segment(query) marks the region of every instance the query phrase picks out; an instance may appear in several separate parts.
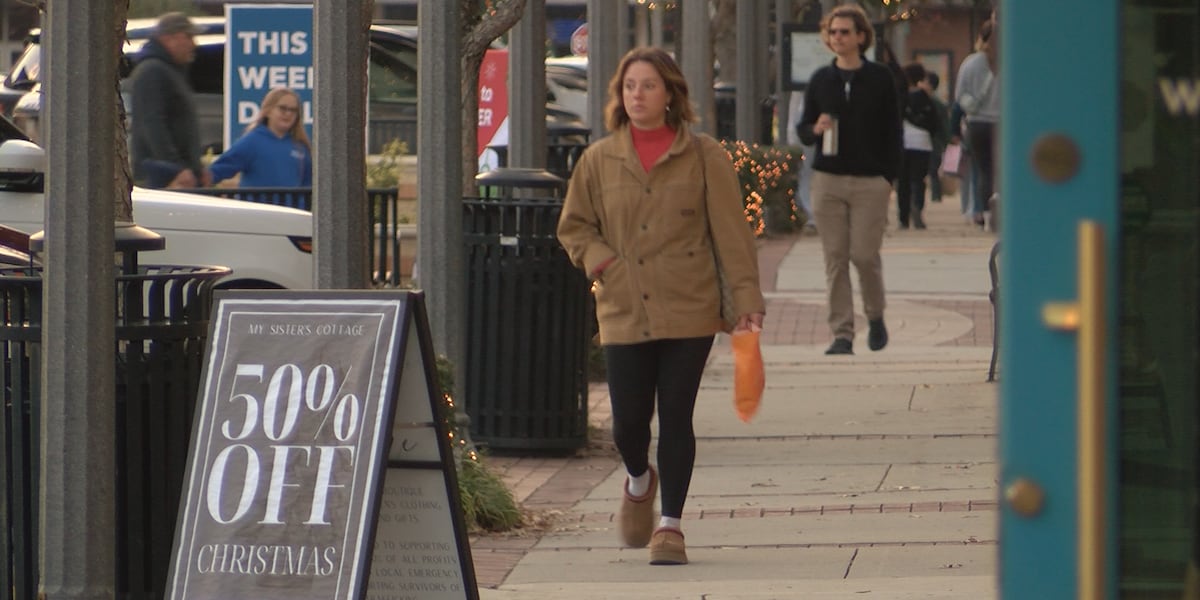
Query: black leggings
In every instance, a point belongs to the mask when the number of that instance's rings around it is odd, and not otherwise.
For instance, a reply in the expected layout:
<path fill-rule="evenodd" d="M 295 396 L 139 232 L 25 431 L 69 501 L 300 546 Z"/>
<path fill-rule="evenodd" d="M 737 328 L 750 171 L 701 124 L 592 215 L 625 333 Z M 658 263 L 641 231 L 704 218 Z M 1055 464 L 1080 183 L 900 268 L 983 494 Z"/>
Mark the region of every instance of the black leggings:
<path fill-rule="evenodd" d="M 925 203 L 925 178 L 929 172 L 930 151 L 905 149 L 901 156 L 901 168 L 899 172 L 899 180 L 896 187 L 899 223 L 905 226 L 909 225 L 910 215 L 915 212 L 919 219 Z"/>
<path fill-rule="evenodd" d="M 681 518 L 694 464 L 696 444 L 692 421 L 696 397 L 705 365 L 713 342 L 713 335 L 699 338 L 667 339 L 629 345 L 606 345 L 607 376 L 613 417 L 613 437 L 627 471 L 637 477 L 649 468 L 650 424 L 655 411 L 656 394 L 659 417 L 657 456 L 661 491 L 661 514 L 668 517 Z"/>

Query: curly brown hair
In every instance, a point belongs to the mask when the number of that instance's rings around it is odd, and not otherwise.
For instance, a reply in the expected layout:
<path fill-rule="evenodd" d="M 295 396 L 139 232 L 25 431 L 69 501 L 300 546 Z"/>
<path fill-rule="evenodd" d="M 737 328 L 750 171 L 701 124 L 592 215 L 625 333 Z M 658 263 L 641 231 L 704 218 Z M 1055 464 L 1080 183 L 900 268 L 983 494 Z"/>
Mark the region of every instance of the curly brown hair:
<path fill-rule="evenodd" d="M 864 10 L 856 4 L 851 4 L 835 7 L 822 19 L 820 27 L 822 41 L 831 49 L 829 45 L 829 26 L 832 20 L 836 18 L 851 19 L 854 23 L 856 32 L 861 32 L 865 34 L 863 42 L 859 46 L 860 53 L 865 53 L 874 43 L 875 33 Z"/>

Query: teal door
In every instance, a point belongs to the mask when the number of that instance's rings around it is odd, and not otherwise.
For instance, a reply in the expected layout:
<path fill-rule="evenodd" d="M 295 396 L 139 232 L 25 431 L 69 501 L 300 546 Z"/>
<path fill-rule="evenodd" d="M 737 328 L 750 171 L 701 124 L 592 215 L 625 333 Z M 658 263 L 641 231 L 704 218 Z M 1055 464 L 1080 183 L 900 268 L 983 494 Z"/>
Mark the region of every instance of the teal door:
<path fill-rule="evenodd" d="M 1001 125 L 1002 195 L 1000 430 L 1001 489 L 1000 586 L 1003 599 L 1200 598 L 1197 473 L 1200 353 L 1198 349 L 1198 211 L 1200 192 L 1200 4 L 1194 0 L 1055 0 L 1003 2 L 1001 20 L 1003 117 Z"/>

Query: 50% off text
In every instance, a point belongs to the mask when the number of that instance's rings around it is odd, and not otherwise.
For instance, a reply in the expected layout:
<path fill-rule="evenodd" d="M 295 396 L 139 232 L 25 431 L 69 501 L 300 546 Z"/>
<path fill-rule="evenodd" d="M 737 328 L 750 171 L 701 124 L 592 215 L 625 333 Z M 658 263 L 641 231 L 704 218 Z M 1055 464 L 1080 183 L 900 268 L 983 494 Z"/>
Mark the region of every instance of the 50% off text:
<path fill-rule="evenodd" d="M 302 509 L 297 517 L 305 525 L 330 525 L 327 509 L 330 494 L 347 486 L 354 469 L 363 409 L 359 396 L 343 390 L 349 371 L 340 378 L 332 365 L 318 364 L 306 373 L 297 364 L 282 364 L 268 378 L 264 364 L 237 364 L 229 398 L 219 405 L 219 439 L 229 443 L 216 454 L 207 477 L 206 509 L 211 519 L 226 526 L 249 518 L 262 525 L 284 525 L 295 510 L 285 510 L 286 505 L 309 500 L 306 518 Z"/>

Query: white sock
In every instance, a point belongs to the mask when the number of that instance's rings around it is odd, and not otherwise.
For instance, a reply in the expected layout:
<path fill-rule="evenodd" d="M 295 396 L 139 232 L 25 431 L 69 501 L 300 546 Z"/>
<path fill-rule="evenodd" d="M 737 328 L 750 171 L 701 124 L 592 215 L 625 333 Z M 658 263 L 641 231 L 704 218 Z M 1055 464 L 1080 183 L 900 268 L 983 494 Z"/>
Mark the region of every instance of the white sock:
<path fill-rule="evenodd" d="M 670 528 L 672 529 L 681 530 L 681 519 L 677 518 L 662 516 L 659 523 L 659 528 Z"/>
<path fill-rule="evenodd" d="M 648 468 L 642 475 L 638 476 L 628 475 L 628 487 L 627 491 L 630 496 L 635 498 L 639 498 L 646 495 L 649 490 L 651 479 L 651 474 Z"/>

